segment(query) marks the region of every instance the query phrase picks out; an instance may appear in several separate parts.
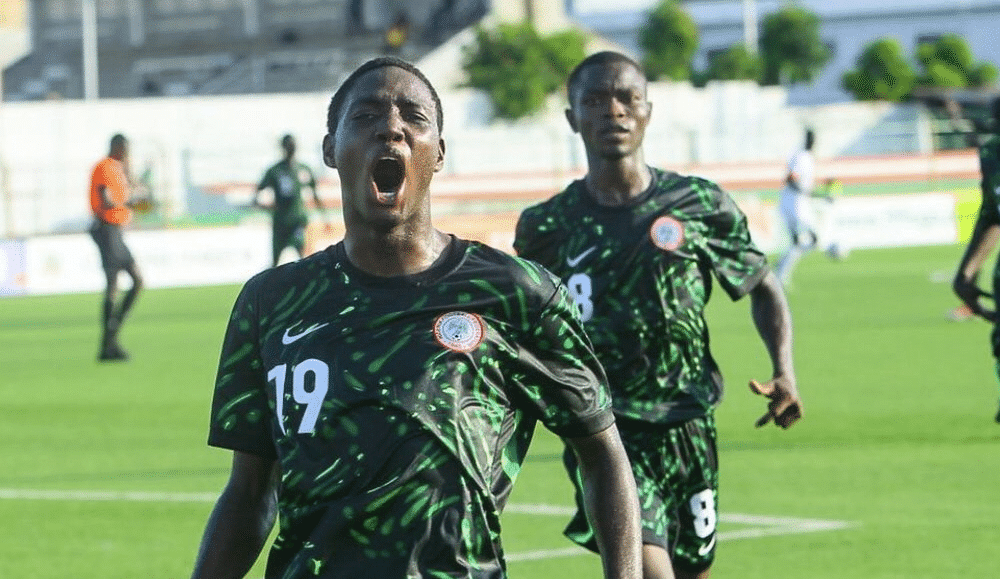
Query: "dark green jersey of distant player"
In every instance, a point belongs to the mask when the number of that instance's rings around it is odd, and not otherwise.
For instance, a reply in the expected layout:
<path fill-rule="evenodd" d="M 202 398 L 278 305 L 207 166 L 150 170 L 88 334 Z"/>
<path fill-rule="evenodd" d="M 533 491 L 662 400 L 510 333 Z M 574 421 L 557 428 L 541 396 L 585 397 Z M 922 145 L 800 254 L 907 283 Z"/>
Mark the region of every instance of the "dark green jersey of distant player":
<path fill-rule="evenodd" d="M 302 186 L 308 186 L 315 190 L 316 182 L 312 171 L 304 164 L 294 161 L 290 163 L 283 160 L 269 168 L 265 173 L 258 186 L 258 190 L 270 188 L 274 196 L 273 218 L 275 225 L 289 226 L 300 223 L 305 223 L 307 219 L 307 213 L 302 197 Z"/>
<path fill-rule="evenodd" d="M 1000 136 L 994 135 L 983 144 L 979 150 L 980 159 L 982 200 L 979 219 L 982 223 L 1000 225 Z M 992 334 L 992 344 L 995 357 L 1000 358 L 1000 324 L 996 324 Z M 1000 289 L 1000 261 L 994 268 L 993 281 L 993 290 L 995 297 Z"/>
<path fill-rule="evenodd" d="M 614 422 L 607 382 L 564 287 L 550 274 L 535 264 L 476 243 L 454 239 L 430 270 L 414 276 L 379 278 L 365 274 L 347 261 L 342 243 L 297 262 L 266 271 L 248 281 L 236 302 L 225 338 L 213 402 L 209 444 L 279 460 L 281 481 L 279 500 L 280 532 L 269 557 L 267 577 L 435 577 L 504 578 L 499 516 L 524 457 L 536 420 L 566 438 L 601 432 Z"/>
<path fill-rule="evenodd" d="M 730 197 L 709 181 L 654 169 L 650 188 L 625 207 L 605 207 L 594 202 L 581 179 L 547 201 L 524 211 L 518 223 L 514 245 L 519 255 L 539 262 L 563 279 L 579 310 L 596 351 L 608 375 L 617 415 L 650 423 L 671 423 L 706 414 L 722 399 L 722 378 L 709 349 L 709 335 L 703 313 L 712 291 L 713 275 L 733 300 L 748 293 L 768 271 L 765 258 L 751 240 L 746 219 Z"/>

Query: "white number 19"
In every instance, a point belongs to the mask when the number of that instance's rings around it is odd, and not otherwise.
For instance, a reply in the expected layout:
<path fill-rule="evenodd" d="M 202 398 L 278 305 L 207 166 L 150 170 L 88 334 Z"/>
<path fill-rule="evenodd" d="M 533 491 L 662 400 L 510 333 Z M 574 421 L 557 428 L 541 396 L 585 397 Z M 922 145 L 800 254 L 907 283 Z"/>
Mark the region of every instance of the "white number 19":
<path fill-rule="evenodd" d="M 329 368 L 327 364 L 317 359 L 307 359 L 294 366 L 292 374 L 292 395 L 295 402 L 306 405 L 301 421 L 297 430 L 298 433 L 310 433 L 314 432 L 320 409 L 329 389 Z M 286 386 L 287 364 L 282 364 L 271 369 L 267 376 L 269 381 L 274 382 L 277 419 L 282 433 L 286 433 L 284 422 L 284 397 Z M 310 373 L 312 377 L 312 388 L 307 391 L 307 377 Z"/>

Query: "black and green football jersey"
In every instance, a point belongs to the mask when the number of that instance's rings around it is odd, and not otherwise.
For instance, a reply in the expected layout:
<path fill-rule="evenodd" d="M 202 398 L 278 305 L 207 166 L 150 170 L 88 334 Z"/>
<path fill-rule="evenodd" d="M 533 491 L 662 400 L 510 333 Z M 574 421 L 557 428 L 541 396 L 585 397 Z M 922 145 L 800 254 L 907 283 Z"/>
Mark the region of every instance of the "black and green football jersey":
<path fill-rule="evenodd" d="M 276 226 L 281 225 L 289 226 L 306 221 L 307 217 L 306 209 L 301 195 L 303 186 L 307 185 L 315 189 L 316 181 L 313 172 L 304 164 L 294 161 L 290 163 L 283 160 L 269 168 L 265 173 L 258 186 L 258 190 L 270 188 L 274 195 L 273 220 Z"/>
<path fill-rule="evenodd" d="M 520 256 L 535 260 L 560 277 L 567 286 L 610 381 L 615 411 L 620 417 L 648 423 L 671 423 L 706 414 L 722 399 L 722 377 L 709 349 L 709 335 L 703 312 L 711 294 L 713 274 L 734 301 L 749 292 L 768 271 L 764 254 L 751 241 L 746 219 L 730 197 L 711 181 L 654 169 L 650 188 L 625 207 L 603 207 L 591 198 L 582 180 L 574 181 L 564 192 L 523 212 L 517 226 L 514 246 Z"/>
<path fill-rule="evenodd" d="M 525 455 L 536 420 L 561 436 L 574 437 L 600 432 L 614 422 L 606 379 L 565 290 L 553 276 L 535 264 L 479 244 L 455 239 L 430 269 L 418 275 L 389 278 L 371 276 L 350 265 L 341 243 L 299 261 L 266 271 L 248 281 L 236 302 L 224 342 L 212 409 L 209 444 L 278 459 L 280 467 L 280 532 L 269 557 L 267 577 L 440 577 L 499 578 L 505 576 L 498 519 Z"/>

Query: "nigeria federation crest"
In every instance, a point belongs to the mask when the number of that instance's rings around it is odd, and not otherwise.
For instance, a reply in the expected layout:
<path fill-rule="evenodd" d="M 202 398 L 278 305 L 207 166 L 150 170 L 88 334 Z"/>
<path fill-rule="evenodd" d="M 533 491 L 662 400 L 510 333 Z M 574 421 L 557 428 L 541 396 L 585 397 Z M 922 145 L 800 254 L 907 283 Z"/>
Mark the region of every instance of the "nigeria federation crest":
<path fill-rule="evenodd" d="M 436 340 L 447 349 L 457 352 L 469 352 L 477 348 L 483 341 L 485 334 L 485 326 L 479 315 L 458 311 L 447 313 L 438 317 L 434 325 L 434 332 Z"/>
<path fill-rule="evenodd" d="M 650 229 L 650 236 L 654 244 L 661 249 L 668 251 L 676 250 L 684 242 L 684 227 L 682 223 L 676 219 L 672 217 L 664 215 L 655 220 Z"/>

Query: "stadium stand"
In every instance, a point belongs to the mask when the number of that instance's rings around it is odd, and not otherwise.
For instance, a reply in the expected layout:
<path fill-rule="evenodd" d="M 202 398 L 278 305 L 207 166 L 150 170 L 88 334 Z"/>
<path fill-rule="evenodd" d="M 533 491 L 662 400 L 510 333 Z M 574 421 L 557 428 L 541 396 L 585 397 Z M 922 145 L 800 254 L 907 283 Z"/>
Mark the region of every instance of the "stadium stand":
<path fill-rule="evenodd" d="M 322 91 L 336 85 L 347 73 L 363 61 L 391 49 L 415 61 L 463 29 L 481 20 L 491 9 L 487 0 L 95 0 L 96 9 L 99 71 L 99 97 L 108 98 Z M 4 100 L 15 101 L 82 97 L 84 93 L 81 12 L 82 0 L 37 0 L 30 5 L 32 51 L 3 72 Z M 403 45 L 393 46 L 386 34 L 398 26 L 394 39 Z"/>

